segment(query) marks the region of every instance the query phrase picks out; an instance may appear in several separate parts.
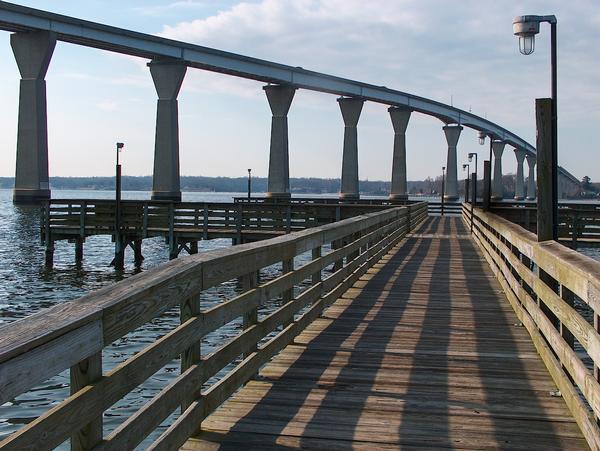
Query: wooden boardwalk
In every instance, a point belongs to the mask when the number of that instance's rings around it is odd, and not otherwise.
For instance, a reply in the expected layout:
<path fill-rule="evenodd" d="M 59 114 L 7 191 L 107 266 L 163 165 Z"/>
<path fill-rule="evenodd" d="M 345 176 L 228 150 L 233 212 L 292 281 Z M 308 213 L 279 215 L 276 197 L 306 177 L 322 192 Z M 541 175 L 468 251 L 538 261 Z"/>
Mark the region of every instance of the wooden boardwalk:
<path fill-rule="evenodd" d="M 187 441 L 183 450 L 212 449 L 423 449 L 589 449 L 561 396 L 553 396 L 555 385 L 535 349 L 525 328 L 520 325 L 501 289 L 460 218 L 428 218 L 424 225 L 377 264 L 290 345 L 261 370 L 259 374 L 202 423 L 202 434 Z"/>

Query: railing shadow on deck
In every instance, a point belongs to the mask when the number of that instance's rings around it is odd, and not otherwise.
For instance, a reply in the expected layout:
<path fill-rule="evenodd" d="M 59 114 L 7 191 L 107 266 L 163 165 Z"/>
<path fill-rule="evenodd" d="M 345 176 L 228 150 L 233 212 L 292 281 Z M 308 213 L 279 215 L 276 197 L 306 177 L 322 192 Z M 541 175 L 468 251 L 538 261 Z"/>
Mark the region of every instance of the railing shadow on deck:
<path fill-rule="evenodd" d="M 600 333 L 600 263 L 554 241 L 539 242 L 534 234 L 495 214 L 478 209 L 471 213 L 471 208 L 464 204 L 463 217 L 467 224 L 472 224 L 474 238 L 503 289 L 518 318 L 529 334 L 538 352 L 572 414 L 591 449 L 600 449 L 600 429 L 597 424 L 600 413 Z M 590 308 L 592 318 L 582 317 L 581 310 Z M 587 360 L 594 363 L 592 369 L 586 365 Z M 575 308 L 576 301 L 581 307 L 580 311 Z"/>
<path fill-rule="evenodd" d="M 10 450 L 33 446 L 39 449 L 50 449 L 72 438 L 72 449 L 132 449 L 157 428 L 173 411 L 182 405 L 182 414 L 150 445 L 150 449 L 171 449 L 180 445 L 197 429 L 201 421 L 251 377 L 261 366 L 282 349 L 350 286 L 426 216 L 426 202 L 367 214 L 261 242 L 237 246 L 175 260 L 74 301 L 60 305 L 0 328 L 0 402 L 4 403 L 70 367 L 72 395 L 1 442 L 0 446 Z M 176 306 L 181 309 L 181 325 L 107 373 L 102 372 L 102 349 L 124 335 Z M 108 435 L 103 434 L 102 414 L 166 364 L 175 360 L 181 355 L 182 373 Z M 242 277 L 245 292 L 208 309 L 201 309 L 199 294 L 205 290 Z M 239 334 L 208 354 L 200 354 L 200 340 L 209 333 L 243 317 L 243 327 Z M 279 277 L 257 286 L 257 270 L 282 262 L 286 268 Z M 264 317 L 258 318 L 257 309 L 271 301 L 283 298 L 282 305 Z M 298 268 L 289 262 L 304 252 L 312 252 L 312 261 Z M 295 298 L 290 291 L 302 283 L 305 288 Z M 232 368 L 218 380 L 210 379 L 226 367 Z M 332 250 L 324 254 L 323 247 L 333 242 Z M 333 265 L 333 272 L 324 271 Z"/>
<path fill-rule="evenodd" d="M 264 376 L 259 380 L 274 384 L 249 412 L 231 427 L 230 432 L 215 439 L 220 442 L 244 440 L 244 433 L 261 431 L 260 446 L 278 445 L 279 436 L 301 411 L 311 416 L 297 443 L 300 448 L 327 448 L 329 439 L 347 441 L 349 447 L 353 440 L 361 441 L 361 435 L 357 428 L 369 398 L 381 396 L 402 401 L 401 417 L 390 419 L 391 424 L 399 424 L 397 432 L 378 438 L 384 445 L 431 446 L 452 450 L 455 445 L 448 421 L 449 407 L 456 407 L 456 402 L 451 400 L 448 373 L 449 360 L 457 361 L 446 355 L 450 339 L 451 310 L 444 302 L 451 302 L 452 276 L 458 269 L 451 264 L 452 254 L 476 257 L 474 264 L 469 263 L 465 294 L 472 300 L 494 292 L 472 243 L 466 240 L 439 239 L 439 248 L 432 249 L 432 239 L 408 238 L 394 255 L 378 266 L 376 274 L 367 281 L 356 296 L 346 297 L 348 304 L 340 315 L 326 316 L 335 320 L 310 341 L 306 350 L 280 375 L 274 379 Z M 390 377 L 389 363 L 384 362 L 385 351 L 392 345 L 392 333 L 408 315 L 417 315 L 413 306 L 408 306 L 412 285 L 419 282 L 421 266 L 433 264 L 434 279 L 420 282 L 428 286 L 419 293 L 427 297 L 418 334 L 410 334 L 410 322 L 406 335 L 418 337 L 402 351 L 413 355 L 409 366 L 401 369 L 408 376 L 400 376 L 399 383 L 406 379 L 406 387 L 384 392 L 374 387 L 386 376 Z M 478 375 L 482 380 L 484 401 L 460 406 L 489 413 L 489 421 L 499 447 L 509 445 L 511 438 L 510 424 L 489 405 L 502 401 L 505 407 L 507 401 L 496 381 L 481 368 Z M 470 305 L 474 319 L 475 351 L 482 354 L 494 352 L 497 342 L 489 340 L 483 326 L 493 321 L 509 332 L 502 351 L 517 355 L 517 348 L 510 335 L 510 326 L 495 298 L 492 307 L 494 318 L 490 318 L 490 306 Z M 447 235 L 452 232 L 469 233 L 464 225 L 445 218 L 431 218 L 413 233 Z M 556 442 L 551 425 L 540 424 L 532 432 L 532 439 L 545 435 L 538 443 L 548 445 Z M 526 381 L 521 388 L 531 410 L 538 413 L 542 410 L 536 404 L 536 394 Z M 508 371 L 523 374 L 520 363 L 518 359 Z M 328 388 L 324 396 L 309 401 L 321 387 Z M 353 338 L 353 334 L 359 334 L 362 340 L 354 345 L 346 343 Z M 344 362 L 338 372 L 329 366 L 340 360 Z M 289 396 L 289 382 L 294 382 L 293 401 Z M 479 360 L 473 359 L 472 363 L 476 373 Z M 369 356 L 368 367 L 364 365 L 366 352 Z M 480 357 L 489 364 L 493 357 Z M 277 407 L 275 418 L 268 413 Z M 287 386 L 277 384 L 280 377 Z M 265 421 L 270 425 L 266 428 L 261 428 Z M 345 446 L 336 441 L 336 447 Z M 205 438 L 211 440 L 210 432 Z"/>

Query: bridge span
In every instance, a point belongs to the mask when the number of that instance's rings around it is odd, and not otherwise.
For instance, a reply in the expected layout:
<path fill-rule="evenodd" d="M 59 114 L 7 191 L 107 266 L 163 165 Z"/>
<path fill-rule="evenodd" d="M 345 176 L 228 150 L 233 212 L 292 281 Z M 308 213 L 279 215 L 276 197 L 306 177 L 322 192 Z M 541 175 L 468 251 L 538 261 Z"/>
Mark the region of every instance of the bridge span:
<path fill-rule="evenodd" d="M 158 96 L 152 198 L 158 200 L 181 200 L 179 157 L 178 113 L 177 98 L 188 68 L 207 70 L 268 83 L 264 88 L 272 113 L 268 182 L 268 196 L 275 198 L 290 197 L 287 116 L 297 88 L 336 94 L 344 123 L 344 136 L 340 198 L 350 200 L 359 198 L 357 128 L 364 101 L 370 101 L 387 105 L 393 127 L 394 137 L 390 198 L 403 200 L 407 197 L 406 174 L 406 132 L 412 111 L 436 117 L 444 124 L 443 129 L 448 144 L 446 165 L 445 198 L 451 201 L 458 200 L 457 146 L 463 126 L 477 130 L 481 140 L 490 139 L 490 159 L 494 153 L 494 168 L 493 197 L 502 199 L 502 158 L 506 144 L 512 146 L 517 160 L 515 199 L 535 199 L 535 180 L 536 149 L 522 138 L 501 126 L 474 114 L 433 100 L 396 90 L 286 65 L 105 25 L 0 1 L 0 29 L 11 31 L 11 46 L 21 75 L 14 202 L 35 202 L 50 198 L 45 77 L 58 41 L 146 58 Z M 563 180 L 576 183 L 577 179 L 560 167 Z M 525 158 L 529 166 L 529 182 L 525 187 L 524 170 Z"/>
<path fill-rule="evenodd" d="M 495 214 L 465 205 L 462 217 L 427 217 L 427 203 L 416 203 L 368 212 L 269 239 L 178 258 L 71 302 L 62 303 L 0 328 L 0 403 L 6 403 L 69 368 L 71 395 L 0 441 L 1 449 L 52 449 L 70 440 L 73 450 L 125 450 L 140 446 L 150 449 L 401 449 L 600 449 L 600 385 L 597 378 L 600 361 L 600 263 L 552 241 L 538 243 L 534 234 Z M 175 309 L 180 312 L 170 331 L 107 370 L 102 355 L 111 344 Z M 156 371 L 175 361 L 182 370 L 125 414 L 113 410 L 120 400 L 136 392 Z M 237 284 L 236 295 L 207 303 L 206 293 L 233 282 Z M 266 268 L 281 268 L 275 277 L 264 278 Z M 206 337 L 221 338 L 207 347 Z"/>

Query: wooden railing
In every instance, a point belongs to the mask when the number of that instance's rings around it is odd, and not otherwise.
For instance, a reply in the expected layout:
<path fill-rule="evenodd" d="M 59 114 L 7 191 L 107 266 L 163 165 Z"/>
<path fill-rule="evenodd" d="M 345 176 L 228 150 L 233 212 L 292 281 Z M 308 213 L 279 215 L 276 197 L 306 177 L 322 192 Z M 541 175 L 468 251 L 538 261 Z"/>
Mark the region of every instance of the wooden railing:
<path fill-rule="evenodd" d="M 600 246 L 600 202 L 595 203 L 560 203 L 558 213 L 559 222 L 558 227 L 559 239 L 575 249 L 580 245 L 593 246 Z M 492 212 L 535 233 L 537 225 L 537 209 L 535 204 L 518 202 L 513 203 L 503 202 L 492 204 L 491 208 Z"/>
<path fill-rule="evenodd" d="M 71 302 L 60 304 L 24 319 L 0 328 L 0 405 L 70 367 L 71 395 L 0 443 L 6 449 L 52 449 L 70 438 L 73 449 L 121 450 L 135 448 L 181 405 L 182 413 L 149 447 L 156 450 L 176 449 L 198 428 L 202 420 L 256 373 L 258 369 L 285 346 L 413 228 L 424 220 L 427 214 L 426 202 L 372 213 L 270 239 L 177 259 Z M 110 371 L 103 373 L 102 350 L 119 339 L 178 305 L 181 311 L 181 324 Z M 180 357 L 182 373 L 108 435 L 103 431 L 103 413 L 161 368 Z M 202 354 L 200 344 L 203 336 L 243 317 L 243 330 L 212 352 Z M 235 279 L 242 280 L 243 292 L 207 309 L 201 305 L 200 295 L 208 289 Z M 260 269 L 283 262 L 283 271 L 276 279 L 257 285 Z M 258 318 L 258 308 L 280 298 L 283 303 L 264 317 Z M 309 252 L 308 263 L 294 269 L 294 258 Z M 230 370 L 215 383 L 213 376 L 229 366 Z"/>
<path fill-rule="evenodd" d="M 131 245 L 136 255 L 136 262 L 141 262 L 141 243 L 144 238 L 164 237 L 169 246 L 169 258 L 176 258 L 183 249 L 195 254 L 199 240 L 219 238 L 232 238 L 236 244 L 264 239 L 330 223 L 368 212 L 391 208 L 392 205 L 378 203 L 356 204 L 324 203 L 294 202 L 220 203 L 152 201 L 140 201 L 126 200 L 121 202 L 119 221 L 116 220 L 116 206 L 114 200 L 81 199 L 54 199 L 43 204 L 41 211 L 41 242 L 46 245 L 46 265 L 52 267 L 55 241 L 70 240 L 76 243 L 76 260 L 80 260 L 83 254 L 83 243 L 88 236 L 99 235 L 111 235 L 115 244 L 115 259 L 122 263 L 125 248 Z"/>
<path fill-rule="evenodd" d="M 600 416 L 600 389 L 598 369 L 600 362 L 600 263 L 554 241 L 538 242 L 534 234 L 497 215 L 476 208 L 472 218 L 470 205 L 464 204 L 463 217 L 469 227 L 473 218 L 473 235 L 503 288 L 522 325 L 526 327 L 540 355 L 587 441 L 592 449 L 600 449 L 600 431 L 596 421 Z M 593 317 L 593 324 L 580 313 L 582 309 L 589 309 Z M 585 365 L 586 360 L 593 362 L 593 367 Z M 574 307 L 576 299 L 580 306 Z"/>

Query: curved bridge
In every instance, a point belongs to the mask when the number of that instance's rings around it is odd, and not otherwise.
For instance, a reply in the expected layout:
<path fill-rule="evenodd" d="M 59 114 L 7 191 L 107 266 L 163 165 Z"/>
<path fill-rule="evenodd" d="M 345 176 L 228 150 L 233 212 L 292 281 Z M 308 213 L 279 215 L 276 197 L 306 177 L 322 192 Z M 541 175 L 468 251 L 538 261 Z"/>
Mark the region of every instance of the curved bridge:
<path fill-rule="evenodd" d="M 0 29 L 15 32 L 10 41 L 22 76 L 20 115 L 34 127 L 27 127 L 30 137 L 19 133 L 15 201 L 44 199 L 49 197 L 45 105 L 45 91 L 41 87 L 57 40 L 150 59 L 149 65 L 160 100 L 157 113 L 157 135 L 153 195 L 155 199 L 180 199 L 178 140 L 173 136 L 177 129 L 172 126 L 177 114 L 174 106 L 187 66 L 270 83 L 265 89 L 274 115 L 269 174 L 269 191 L 272 197 L 289 197 L 289 174 L 287 152 L 287 127 L 280 118 L 286 118 L 295 90 L 299 88 L 339 95 L 340 106 L 346 124 L 341 196 L 347 199 L 358 198 L 358 173 L 356 127 L 364 100 L 390 105 L 390 112 L 398 143 L 394 145 L 394 166 L 392 172 L 392 198 L 406 197 L 406 170 L 404 136 L 411 111 L 436 117 L 446 124 L 444 128 L 448 142 L 448 177 L 446 191 L 449 200 L 458 198 L 456 147 L 462 125 L 477 130 L 481 137 L 490 137 L 495 158 L 494 197 L 501 197 L 501 157 L 506 143 L 514 148 L 518 164 L 515 199 L 525 198 L 523 163 L 527 157 L 530 170 L 527 198 L 535 198 L 533 179 L 536 152 L 533 146 L 512 132 L 488 120 L 449 105 L 400 91 L 285 65 L 204 47 L 3 2 L 0 6 Z M 43 110 L 43 117 L 29 113 L 34 110 Z M 561 168 L 561 173 L 569 179 L 575 178 Z M 31 166 L 39 168 L 36 174 L 31 173 Z"/>

